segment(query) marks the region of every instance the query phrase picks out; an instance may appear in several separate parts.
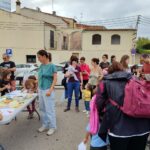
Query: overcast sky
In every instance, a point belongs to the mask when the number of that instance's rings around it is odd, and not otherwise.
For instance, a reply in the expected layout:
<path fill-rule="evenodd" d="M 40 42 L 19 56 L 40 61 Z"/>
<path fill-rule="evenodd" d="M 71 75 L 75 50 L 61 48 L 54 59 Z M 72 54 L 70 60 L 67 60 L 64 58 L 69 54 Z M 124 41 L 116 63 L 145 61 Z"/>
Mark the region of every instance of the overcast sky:
<path fill-rule="evenodd" d="M 131 16 L 141 15 L 150 18 L 150 4 L 150 0 L 53 0 L 54 2 L 54 9 L 57 13 L 58 15 L 75 18 L 79 21 L 84 21 L 99 20 L 104 19 L 119 18 Z M 40 7 L 42 11 L 48 12 L 52 13 L 52 0 L 21 0 L 22 4 L 22 7 L 26 7 L 33 8 Z M 145 20 L 145 23 L 142 23 L 139 28 L 139 36 L 146 36 L 150 37 L 150 19 L 149 20 Z M 17 0 L 12 0 L 12 10 L 15 10 L 15 1 Z"/>

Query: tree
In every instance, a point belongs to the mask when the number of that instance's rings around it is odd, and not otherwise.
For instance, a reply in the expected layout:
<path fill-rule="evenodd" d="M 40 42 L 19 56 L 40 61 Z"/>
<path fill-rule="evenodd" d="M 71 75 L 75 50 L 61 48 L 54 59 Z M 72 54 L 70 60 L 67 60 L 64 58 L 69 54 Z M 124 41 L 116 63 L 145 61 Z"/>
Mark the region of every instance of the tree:
<path fill-rule="evenodd" d="M 144 45 L 149 44 L 150 44 L 150 39 L 142 37 L 140 37 L 137 41 L 136 43 L 137 47 L 137 49 L 143 48 Z"/>
<path fill-rule="evenodd" d="M 143 54 L 150 54 L 150 39 L 142 37 L 138 39 L 136 45 L 138 46 L 136 48 L 138 53 Z"/>

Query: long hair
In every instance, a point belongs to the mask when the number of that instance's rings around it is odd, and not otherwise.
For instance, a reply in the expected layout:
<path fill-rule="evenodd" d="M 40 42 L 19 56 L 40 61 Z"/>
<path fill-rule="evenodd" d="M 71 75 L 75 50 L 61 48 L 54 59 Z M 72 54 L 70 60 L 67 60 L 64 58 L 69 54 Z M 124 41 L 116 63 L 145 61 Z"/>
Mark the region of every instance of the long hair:
<path fill-rule="evenodd" d="M 122 64 L 116 61 L 117 62 L 113 62 L 112 64 L 108 69 L 108 73 L 111 74 L 115 72 L 122 71 L 124 70 L 122 69 L 124 69 Z"/>
<path fill-rule="evenodd" d="M 120 62 L 122 65 L 124 69 L 128 69 L 128 63 L 127 65 L 126 60 L 130 58 L 128 55 L 123 55 L 120 61 Z"/>

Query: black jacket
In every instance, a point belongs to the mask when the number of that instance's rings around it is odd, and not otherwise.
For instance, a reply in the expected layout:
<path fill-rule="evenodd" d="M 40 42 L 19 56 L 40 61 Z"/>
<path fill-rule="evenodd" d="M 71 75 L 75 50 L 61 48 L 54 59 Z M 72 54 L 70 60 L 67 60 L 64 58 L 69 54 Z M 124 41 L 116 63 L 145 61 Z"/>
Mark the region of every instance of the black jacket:
<path fill-rule="evenodd" d="M 121 106 L 123 105 L 124 99 L 124 91 L 126 83 L 132 78 L 132 75 L 130 73 L 124 72 L 115 72 L 115 73 L 105 76 L 103 81 L 102 81 L 104 85 L 104 90 L 102 91 L 101 92 L 100 87 L 97 92 L 97 99 L 96 99 L 98 110 L 100 114 L 104 114 L 103 117 L 100 130 L 99 135 L 102 135 L 108 132 L 109 131 L 114 134 L 120 136 L 131 136 L 138 135 L 146 133 L 150 131 L 150 119 L 145 119 L 133 118 L 126 115 L 118 108 L 110 104 L 109 100 L 110 98 L 115 101 Z M 103 112 L 104 108 L 106 109 L 104 113 Z"/>

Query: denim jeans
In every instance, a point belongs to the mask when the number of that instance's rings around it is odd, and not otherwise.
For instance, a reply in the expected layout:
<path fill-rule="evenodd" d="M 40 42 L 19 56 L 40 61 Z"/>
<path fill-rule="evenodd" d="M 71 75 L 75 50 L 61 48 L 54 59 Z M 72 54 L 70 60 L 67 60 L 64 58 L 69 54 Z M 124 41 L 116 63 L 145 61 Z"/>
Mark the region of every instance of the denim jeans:
<path fill-rule="evenodd" d="M 95 147 L 90 147 L 90 150 L 107 150 L 107 146 L 103 146 L 105 147 L 93 148 Z"/>
<path fill-rule="evenodd" d="M 56 129 L 57 128 L 56 125 L 56 121 L 55 106 L 55 95 L 54 91 L 52 92 L 50 96 L 46 96 L 46 92 L 49 90 L 39 90 L 39 105 L 41 116 L 42 126 L 43 126 L 47 128 L 52 128 Z"/>
<path fill-rule="evenodd" d="M 68 82 L 68 86 L 67 84 L 68 90 L 68 103 L 67 108 L 70 109 L 72 100 L 73 90 L 75 93 L 75 99 L 76 107 L 79 107 L 79 100 L 80 86 L 80 82 L 76 81 L 78 82 Z"/>
<path fill-rule="evenodd" d="M 69 98 L 68 97 L 68 91 L 67 84 L 66 82 L 65 91 L 65 99 Z"/>
<path fill-rule="evenodd" d="M 86 111 L 90 111 L 90 101 L 85 101 L 84 104 L 85 102 L 85 107 Z"/>

